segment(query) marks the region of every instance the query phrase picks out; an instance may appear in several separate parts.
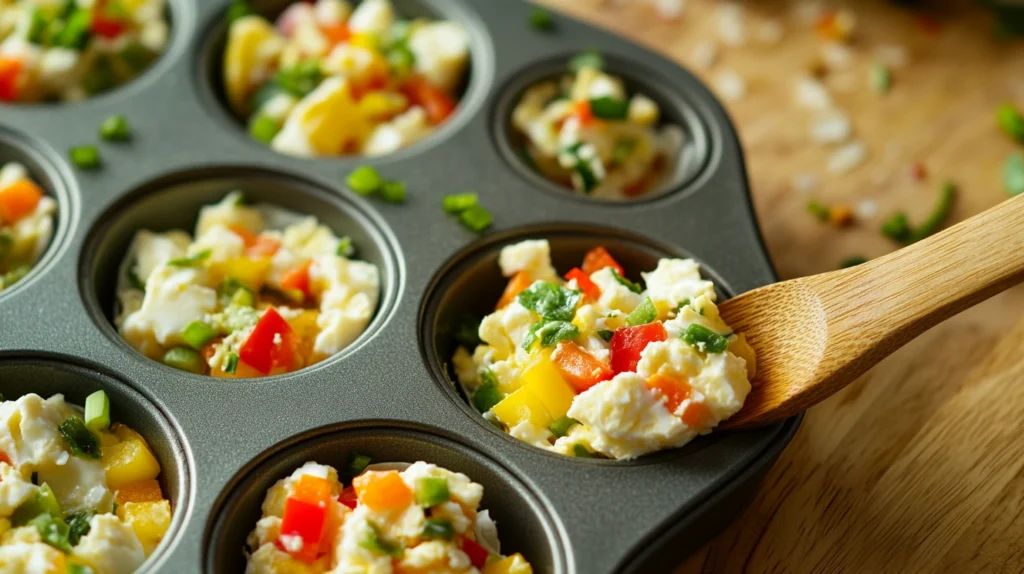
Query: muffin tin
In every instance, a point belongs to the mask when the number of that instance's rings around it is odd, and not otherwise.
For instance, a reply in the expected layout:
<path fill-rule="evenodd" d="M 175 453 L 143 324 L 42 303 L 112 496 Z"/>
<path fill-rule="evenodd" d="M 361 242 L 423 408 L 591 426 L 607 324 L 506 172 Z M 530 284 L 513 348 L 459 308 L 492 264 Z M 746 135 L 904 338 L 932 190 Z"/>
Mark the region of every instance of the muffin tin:
<path fill-rule="evenodd" d="M 564 270 L 594 244 L 604 244 L 632 275 L 652 267 L 661 255 L 695 257 L 724 298 L 776 280 L 753 216 L 740 147 L 726 113 L 696 78 L 670 61 L 620 39 L 558 15 L 554 33 L 536 32 L 526 24 L 532 5 L 514 0 L 394 0 L 402 15 L 432 14 L 461 22 L 471 34 L 471 71 L 459 108 L 451 119 L 426 140 L 389 156 L 368 160 L 356 157 L 310 160 L 283 156 L 252 141 L 221 101 L 218 78 L 228 0 L 170 0 L 172 39 L 167 52 L 142 76 L 120 88 L 76 104 L 0 106 L 0 161 L 21 160 L 59 204 L 57 232 L 45 256 L 26 278 L 0 295 L 0 390 L 9 398 L 33 391 L 45 396 L 60 392 L 78 404 L 96 388 L 110 393 L 116 416 L 146 436 L 164 467 L 161 478 L 175 510 L 171 530 L 144 570 L 150 572 L 243 572 L 242 541 L 256 522 L 264 490 L 306 460 L 342 466 L 349 451 L 369 452 L 377 461 L 422 459 L 465 473 L 485 486 L 484 502 L 498 522 L 505 553 L 521 551 L 541 574 L 669 571 L 739 513 L 799 425 L 799 417 L 755 432 L 716 432 L 685 447 L 624 462 L 561 457 L 523 444 L 491 427 L 458 396 L 445 371 L 454 345 L 447 327 L 459 311 L 486 312 L 504 285 L 495 261 L 501 246 L 526 238 L 550 238 L 556 267 Z M 116 269 L 136 229 L 191 228 L 200 207 L 237 186 L 250 198 L 309 213 L 354 240 L 360 258 L 379 266 L 382 284 L 381 303 L 367 331 L 341 354 L 295 373 L 258 380 L 222 381 L 177 371 L 139 355 L 120 339 L 111 323 Z M 605 54 L 609 69 L 652 95 L 687 133 L 686 160 L 665 192 L 628 203 L 602 203 L 571 195 L 528 170 L 509 142 L 507 124 L 514 97 L 531 82 L 554 73 L 575 53 L 593 47 Z M 126 114 L 136 134 L 131 144 L 100 144 L 105 166 L 98 171 L 74 171 L 66 160 L 67 147 L 95 141 L 99 121 L 112 113 Z M 410 185 L 407 204 L 393 205 L 359 197 L 343 187 L 346 173 L 365 162 Z M 479 238 L 440 209 L 444 194 L 474 190 L 496 219 L 491 232 Z M 257 11 L 274 16 L 289 2 L 254 2 Z"/>

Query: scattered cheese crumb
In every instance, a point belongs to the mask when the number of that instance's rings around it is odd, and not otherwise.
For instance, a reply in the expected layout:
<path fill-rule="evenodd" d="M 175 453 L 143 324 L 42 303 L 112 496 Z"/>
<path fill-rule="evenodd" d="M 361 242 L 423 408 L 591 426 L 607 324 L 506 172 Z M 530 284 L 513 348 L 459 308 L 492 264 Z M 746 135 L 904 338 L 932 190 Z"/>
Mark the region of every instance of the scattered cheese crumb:
<path fill-rule="evenodd" d="M 746 93 L 746 83 L 744 79 L 736 73 L 730 70 L 722 70 L 717 75 L 715 81 L 715 85 L 721 97 L 726 101 L 737 101 L 743 98 Z"/>
<path fill-rule="evenodd" d="M 718 55 L 718 47 L 713 41 L 702 41 L 695 45 L 691 53 L 690 57 L 693 67 L 704 70 L 710 69 L 714 64 Z"/>
<path fill-rule="evenodd" d="M 866 199 L 859 202 L 856 206 L 856 214 L 858 219 L 870 219 L 875 217 L 878 212 L 878 205 L 874 200 Z"/>
<path fill-rule="evenodd" d="M 796 85 L 796 96 L 797 102 L 806 107 L 814 109 L 826 109 L 832 106 L 832 100 L 830 95 L 824 85 L 816 79 L 806 76 L 799 79 Z"/>
<path fill-rule="evenodd" d="M 761 24 L 757 33 L 757 37 L 760 42 L 771 45 L 777 44 L 783 39 L 783 27 L 777 20 L 770 20 Z"/>
<path fill-rule="evenodd" d="M 822 60 L 830 69 L 837 70 L 843 70 L 848 68 L 852 65 L 854 58 L 853 51 L 847 46 L 838 42 L 828 42 L 822 46 L 821 51 Z"/>
<path fill-rule="evenodd" d="M 852 134 L 852 126 L 849 118 L 844 114 L 837 111 L 820 118 L 811 127 L 811 136 L 814 141 L 825 144 L 835 144 L 847 142 Z"/>
<path fill-rule="evenodd" d="M 853 141 L 838 149 L 829 159 L 827 165 L 828 171 L 832 173 L 847 173 L 854 170 L 862 164 L 866 157 L 866 149 L 864 144 L 859 141 Z"/>
<path fill-rule="evenodd" d="M 674 20 L 680 18 L 685 8 L 685 0 L 649 0 L 655 7 L 661 17 L 670 20 Z"/>
<path fill-rule="evenodd" d="M 795 190 L 801 193 L 808 194 L 815 190 L 818 186 L 819 182 L 818 176 L 813 173 L 804 173 L 794 176 L 792 185 Z"/>
<path fill-rule="evenodd" d="M 747 38 L 743 9 L 740 5 L 733 3 L 723 3 L 718 6 L 717 11 L 717 21 L 719 36 L 724 43 L 731 46 L 741 46 L 745 44 Z"/>

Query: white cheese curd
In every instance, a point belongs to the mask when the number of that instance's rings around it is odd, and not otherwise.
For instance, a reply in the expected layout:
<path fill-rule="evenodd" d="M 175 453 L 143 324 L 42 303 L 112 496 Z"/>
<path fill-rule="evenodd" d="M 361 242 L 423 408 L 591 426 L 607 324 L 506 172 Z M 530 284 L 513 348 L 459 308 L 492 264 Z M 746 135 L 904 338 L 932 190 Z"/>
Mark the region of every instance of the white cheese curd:
<path fill-rule="evenodd" d="M 395 21 L 394 9 L 388 0 L 364 0 L 353 11 L 349 20 L 349 29 L 354 32 L 366 32 L 378 34 L 384 33 Z"/>
<path fill-rule="evenodd" d="M 90 521 L 90 530 L 74 549 L 73 556 L 92 567 L 96 571 L 111 574 L 130 574 L 138 569 L 147 558 L 141 543 L 130 526 L 120 521 L 115 515 L 107 514 L 94 516 Z"/>
<path fill-rule="evenodd" d="M 409 36 L 408 47 L 415 57 L 415 70 L 425 77 L 433 84 L 446 91 L 452 91 L 457 88 L 467 64 L 469 55 L 469 36 L 462 26 L 454 22 L 443 21 L 427 23 L 415 27 Z"/>
<path fill-rule="evenodd" d="M 499 265 L 503 276 L 510 277 L 521 271 L 527 272 L 533 280 L 549 281 L 556 279 L 557 275 L 551 263 L 550 247 L 547 241 L 541 240 L 529 240 L 508 246 L 502 249 L 499 256 Z"/>
<path fill-rule="evenodd" d="M 602 290 L 598 303 L 603 308 L 628 313 L 637 307 L 643 300 L 642 294 L 633 292 L 630 288 L 622 284 L 615 276 L 611 268 L 605 268 L 591 274 L 591 280 Z"/>
<path fill-rule="evenodd" d="M 157 358 L 161 351 L 158 346 L 169 347 L 186 344 L 181 334 L 191 322 L 203 319 L 206 314 L 215 311 L 217 304 L 217 294 L 215 289 L 205 286 L 208 281 L 205 270 L 188 267 L 175 267 L 164 265 L 156 268 L 146 281 L 146 291 L 141 308 L 124 319 L 121 333 L 130 344 L 148 356 Z"/>
<path fill-rule="evenodd" d="M 413 106 L 407 111 L 390 121 L 377 126 L 370 135 L 364 146 L 364 153 L 369 156 L 385 155 L 412 144 L 429 135 L 431 128 L 424 109 L 418 106 Z"/>
<path fill-rule="evenodd" d="M 707 296 L 713 301 L 715 297 L 714 286 L 712 282 L 702 279 L 700 275 L 699 265 L 694 260 L 666 259 L 660 259 L 654 271 L 641 274 L 647 288 L 647 293 L 653 300 L 665 302 L 669 307 L 674 309 L 687 299 L 694 300 L 702 296 Z"/>

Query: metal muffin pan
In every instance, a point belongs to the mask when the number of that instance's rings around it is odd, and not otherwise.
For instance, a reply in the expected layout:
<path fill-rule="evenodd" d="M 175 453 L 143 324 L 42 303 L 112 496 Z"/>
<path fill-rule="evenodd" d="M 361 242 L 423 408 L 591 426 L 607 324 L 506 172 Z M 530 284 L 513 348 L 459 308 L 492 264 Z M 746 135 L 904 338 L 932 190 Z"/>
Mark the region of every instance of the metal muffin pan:
<path fill-rule="evenodd" d="M 230 0 L 171 0 L 172 42 L 152 68 L 130 84 L 74 105 L 0 105 L 0 161 L 23 160 L 59 204 L 57 232 L 43 260 L 26 279 L 0 295 L 0 390 L 6 395 L 64 393 L 76 403 L 98 387 L 110 393 L 115 417 L 143 432 L 163 463 L 162 483 L 174 506 L 173 526 L 145 572 L 242 572 L 244 535 L 253 527 L 265 488 L 307 459 L 338 465 L 351 450 L 366 450 L 384 460 L 428 460 L 465 473 L 486 486 L 484 503 L 498 519 L 504 552 L 523 552 L 538 573 L 667 572 L 737 515 L 799 426 L 799 417 L 755 432 L 718 432 L 679 449 L 624 462 L 563 458 L 520 443 L 486 425 L 456 394 L 443 373 L 453 344 L 445 335 L 445 318 L 461 310 L 485 311 L 503 286 L 494 262 L 500 246 L 525 238 L 550 237 L 556 263 L 562 271 L 588 247 L 603 242 L 633 275 L 665 255 L 695 257 L 724 297 L 776 281 L 752 212 L 741 150 L 726 113 L 699 81 L 670 61 L 614 36 L 557 15 L 557 32 L 542 34 L 526 25 L 532 5 L 512 0 L 394 0 L 400 13 L 434 15 L 460 21 L 471 33 L 472 66 L 460 106 L 448 123 L 423 142 L 384 158 L 299 159 L 281 155 L 252 142 L 221 102 L 215 77 L 226 28 L 221 18 Z M 239 184 L 254 198 L 314 214 L 357 241 L 358 256 L 379 266 L 382 279 L 381 304 L 366 333 L 340 355 L 296 373 L 264 379 L 226 382 L 175 371 L 137 353 L 119 339 L 111 323 L 114 272 L 135 229 L 191 228 L 199 207 Z M 556 70 L 554 64 L 592 47 L 606 54 L 613 70 L 650 93 L 688 133 L 687 162 L 664 193 L 630 203 L 593 202 L 561 191 L 526 172 L 505 138 L 512 93 Z M 95 141 L 98 123 L 112 112 L 127 115 L 136 135 L 130 144 L 100 144 L 105 166 L 96 172 L 73 170 L 66 161 L 66 148 Z M 400 206 L 364 199 L 343 188 L 346 172 L 366 162 L 409 184 L 409 202 Z M 444 194 L 473 189 L 495 216 L 495 228 L 482 239 L 462 228 L 439 207 Z M 255 8 L 272 15 L 288 2 L 255 2 Z"/>

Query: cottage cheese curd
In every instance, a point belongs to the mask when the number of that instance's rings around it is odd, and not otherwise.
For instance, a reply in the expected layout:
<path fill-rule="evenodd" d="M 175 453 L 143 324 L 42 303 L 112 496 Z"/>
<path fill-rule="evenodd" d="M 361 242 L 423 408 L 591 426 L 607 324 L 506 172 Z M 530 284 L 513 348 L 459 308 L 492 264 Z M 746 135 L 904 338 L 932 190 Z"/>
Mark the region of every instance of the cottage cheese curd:
<path fill-rule="evenodd" d="M 643 274 L 646 289 L 624 277 L 624 270 L 602 246 L 586 254 L 582 267 L 568 271 L 565 281 L 558 278 L 551 264 L 549 243 L 533 239 L 505 247 L 499 257 L 500 270 L 511 280 L 496 310 L 481 321 L 476 332 L 479 341 L 462 341 L 452 359 L 456 379 L 479 412 L 516 438 L 542 448 L 569 455 L 627 459 L 663 449 L 680 446 L 707 432 L 742 408 L 755 368 L 755 354 L 742 335 L 733 333 L 718 314 L 714 285 L 700 276 L 698 264 L 692 260 L 662 259 L 654 270 Z"/>

